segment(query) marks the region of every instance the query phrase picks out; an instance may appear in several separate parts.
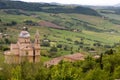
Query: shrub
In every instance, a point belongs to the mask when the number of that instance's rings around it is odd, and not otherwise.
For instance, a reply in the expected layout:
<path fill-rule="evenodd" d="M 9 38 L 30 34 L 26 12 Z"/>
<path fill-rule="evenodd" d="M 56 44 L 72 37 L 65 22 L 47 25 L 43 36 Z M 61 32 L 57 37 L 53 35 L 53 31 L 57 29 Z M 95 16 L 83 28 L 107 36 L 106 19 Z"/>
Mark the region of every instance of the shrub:
<path fill-rule="evenodd" d="M 50 42 L 48 41 L 42 41 L 41 44 L 41 46 L 50 47 Z"/>
<path fill-rule="evenodd" d="M 63 45 L 62 44 L 58 44 L 57 47 L 58 48 L 62 48 Z"/>
<path fill-rule="evenodd" d="M 58 52 L 57 47 L 53 46 L 52 48 L 51 46 L 50 52 L 57 52 L 57 50 Z"/>

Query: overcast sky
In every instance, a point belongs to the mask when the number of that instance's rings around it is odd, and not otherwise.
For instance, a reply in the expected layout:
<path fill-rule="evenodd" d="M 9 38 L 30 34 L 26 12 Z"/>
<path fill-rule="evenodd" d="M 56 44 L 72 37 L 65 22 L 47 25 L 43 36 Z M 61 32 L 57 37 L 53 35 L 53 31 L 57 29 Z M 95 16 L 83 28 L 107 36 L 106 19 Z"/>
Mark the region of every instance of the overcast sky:
<path fill-rule="evenodd" d="M 75 4 L 88 5 L 114 5 L 120 3 L 120 0 L 22 0 L 20 1 L 33 2 L 48 2 L 46 3 L 55 2 L 65 4 Z"/>

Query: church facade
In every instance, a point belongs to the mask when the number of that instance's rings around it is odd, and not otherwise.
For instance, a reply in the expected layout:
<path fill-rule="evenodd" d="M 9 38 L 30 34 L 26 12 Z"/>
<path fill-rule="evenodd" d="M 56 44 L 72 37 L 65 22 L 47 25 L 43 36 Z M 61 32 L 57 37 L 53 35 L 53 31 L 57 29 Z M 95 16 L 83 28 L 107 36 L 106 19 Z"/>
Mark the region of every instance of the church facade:
<path fill-rule="evenodd" d="M 19 35 L 18 40 L 16 44 L 11 44 L 10 47 L 10 51 L 6 51 L 4 52 L 5 58 L 5 63 L 10 63 L 8 64 L 15 63 L 20 63 L 26 61 L 33 63 L 35 62 L 39 62 L 40 60 L 40 47 L 39 32 L 38 31 L 36 32 L 34 42 L 32 43 L 30 39 L 30 35 L 28 31 L 24 30 L 22 30 Z"/>

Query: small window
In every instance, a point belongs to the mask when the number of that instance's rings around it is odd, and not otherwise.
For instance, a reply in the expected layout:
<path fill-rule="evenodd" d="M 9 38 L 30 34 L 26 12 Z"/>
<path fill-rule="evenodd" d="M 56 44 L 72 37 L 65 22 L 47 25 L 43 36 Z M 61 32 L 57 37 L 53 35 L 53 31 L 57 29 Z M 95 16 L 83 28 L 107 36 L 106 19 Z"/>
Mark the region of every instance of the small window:
<path fill-rule="evenodd" d="M 28 51 L 26 51 L 26 57 L 28 55 Z"/>

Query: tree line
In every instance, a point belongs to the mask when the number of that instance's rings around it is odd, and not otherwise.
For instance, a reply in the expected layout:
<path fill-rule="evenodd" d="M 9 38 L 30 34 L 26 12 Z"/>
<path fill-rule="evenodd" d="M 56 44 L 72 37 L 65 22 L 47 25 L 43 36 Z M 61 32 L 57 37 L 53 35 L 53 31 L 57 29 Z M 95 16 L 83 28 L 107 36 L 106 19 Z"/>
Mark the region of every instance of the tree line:
<path fill-rule="evenodd" d="M 64 61 L 64 60 L 59 63 L 58 65 L 52 66 L 48 68 L 45 66 L 43 62 L 37 63 L 32 63 L 24 62 L 20 64 L 2 64 L 0 72 L 0 80 L 111 80 L 120 79 L 120 47 L 117 47 L 116 50 L 116 52 L 114 52 L 111 50 L 108 52 L 111 54 L 101 54 L 99 59 L 98 57 L 97 59 L 90 57 L 92 56 L 87 56 L 84 61 L 77 61 L 73 63 Z"/>

